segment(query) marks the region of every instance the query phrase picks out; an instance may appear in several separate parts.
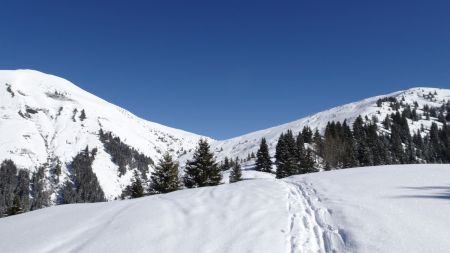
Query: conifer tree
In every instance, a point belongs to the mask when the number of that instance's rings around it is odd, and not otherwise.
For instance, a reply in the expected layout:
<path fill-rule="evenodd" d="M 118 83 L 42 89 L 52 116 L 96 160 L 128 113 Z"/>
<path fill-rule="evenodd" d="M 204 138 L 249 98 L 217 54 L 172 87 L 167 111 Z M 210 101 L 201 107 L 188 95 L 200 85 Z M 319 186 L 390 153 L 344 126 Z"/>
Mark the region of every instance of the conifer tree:
<path fill-rule="evenodd" d="M 353 126 L 353 134 L 355 139 L 356 153 L 356 157 L 359 163 L 359 165 L 364 166 L 368 166 L 373 165 L 373 159 L 370 148 L 367 143 L 367 138 L 366 131 L 364 126 L 364 122 L 361 116 L 358 116 L 356 120 L 354 121 Z"/>
<path fill-rule="evenodd" d="M 316 172 L 318 171 L 316 167 L 315 166 L 315 162 L 313 157 L 312 150 L 308 148 L 305 152 L 304 161 L 303 159 L 302 168 L 302 173 L 309 173 Z"/>
<path fill-rule="evenodd" d="M 305 157 L 306 154 L 304 146 L 304 140 L 302 132 L 297 135 L 296 142 L 296 158 L 295 160 L 297 164 L 295 165 L 297 166 L 295 174 L 302 174 L 307 172 L 305 161 L 306 158 Z"/>
<path fill-rule="evenodd" d="M 25 170 L 19 170 L 19 172 L 17 178 L 17 185 L 15 191 L 15 195 L 19 198 L 20 206 L 23 212 L 24 211 L 28 211 L 30 208 L 30 203 L 29 199 L 30 193 L 30 183 L 29 172 Z"/>
<path fill-rule="evenodd" d="M 317 128 L 316 128 L 314 133 L 313 140 L 316 151 L 318 155 L 322 157 L 323 155 L 323 139 L 319 132 Z"/>
<path fill-rule="evenodd" d="M 178 163 L 174 161 L 171 155 L 167 151 L 160 160 L 154 171 L 151 176 L 150 191 L 152 193 L 166 193 L 178 190 L 180 185 L 178 174 Z"/>
<path fill-rule="evenodd" d="M 50 199 L 50 195 L 45 189 L 45 169 L 44 167 L 40 167 L 32 174 L 31 181 L 31 190 L 30 194 L 32 198 L 31 205 L 31 209 L 29 210 L 34 210 L 49 206 Z M 72 203 L 76 203 L 76 201 L 68 202 L 63 202 L 65 194 L 61 194 L 61 197 L 59 203 L 65 203 L 63 204 Z"/>
<path fill-rule="evenodd" d="M 276 147 L 276 154 L 275 154 L 277 170 L 276 171 L 276 177 L 281 178 L 293 175 L 297 173 L 297 168 L 298 168 L 296 160 L 297 158 L 296 147 L 296 143 L 291 130 L 288 130 L 286 134 L 281 134 Z"/>
<path fill-rule="evenodd" d="M 193 155 L 193 159 L 187 162 L 185 169 L 185 174 L 183 178 L 184 184 L 186 187 L 191 188 L 207 186 L 212 186 L 220 184 L 222 177 L 221 171 L 216 162 L 213 155 L 210 151 L 210 146 L 206 140 L 201 139 Z"/>
<path fill-rule="evenodd" d="M 391 152 L 393 160 L 392 163 L 397 164 L 405 163 L 406 159 L 401 137 L 401 134 L 398 125 L 394 124 L 393 124 L 391 128 L 391 138 L 390 136 L 391 144 Z"/>
<path fill-rule="evenodd" d="M 255 170 L 263 172 L 266 172 L 271 173 L 272 171 L 272 162 L 270 157 L 269 152 L 268 146 L 265 138 L 262 138 L 261 141 L 259 149 L 256 156 L 257 157 L 255 165 Z"/>
<path fill-rule="evenodd" d="M 6 160 L 1 163 L 0 168 L 0 217 L 4 215 L 8 215 L 9 210 L 14 204 L 15 193 L 15 189 L 17 184 L 17 168 L 15 164 L 12 160 Z"/>
<path fill-rule="evenodd" d="M 344 168 L 347 168 L 356 167 L 358 163 L 357 162 L 355 154 L 355 144 L 353 134 L 350 128 L 347 124 L 345 120 L 342 126 L 343 133 L 342 134 L 342 142 L 343 140 L 342 148 L 343 152 L 342 163 Z"/>
<path fill-rule="evenodd" d="M 225 171 L 231 168 L 232 167 L 228 158 L 229 157 L 225 157 L 223 163 L 221 165 L 221 170 L 224 171 Z"/>
<path fill-rule="evenodd" d="M 132 183 L 129 189 L 131 198 L 138 198 L 144 196 L 144 190 L 141 179 L 140 179 L 138 174 L 137 171 L 134 171 L 134 175 L 133 178 Z"/>
<path fill-rule="evenodd" d="M 84 108 L 83 110 L 82 108 L 81 113 L 79 117 L 80 120 L 83 121 L 84 121 L 85 118 L 86 120 L 86 116 Z"/>
<path fill-rule="evenodd" d="M 305 126 L 302 131 L 301 134 L 303 138 L 303 142 L 306 143 L 311 143 L 313 140 L 313 133 L 310 127 L 309 126 Z"/>
<path fill-rule="evenodd" d="M 24 210 L 21 203 L 20 204 L 20 199 L 18 195 L 17 194 L 14 198 L 12 206 L 7 209 L 7 211 L 6 215 L 9 216 L 10 216 L 22 213 L 24 212 Z"/>
<path fill-rule="evenodd" d="M 68 204 L 81 202 L 73 184 L 71 181 L 66 181 L 63 185 L 62 189 L 61 190 L 60 195 L 61 201 L 60 199 L 60 204 Z M 33 208 L 38 209 L 43 207 L 43 205 L 36 204 L 38 205 L 34 205 Z"/>
<path fill-rule="evenodd" d="M 229 179 L 230 183 L 232 183 L 237 182 L 241 180 L 242 174 L 241 167 L 239 163 L 235 163 L 230 173 Z"/>

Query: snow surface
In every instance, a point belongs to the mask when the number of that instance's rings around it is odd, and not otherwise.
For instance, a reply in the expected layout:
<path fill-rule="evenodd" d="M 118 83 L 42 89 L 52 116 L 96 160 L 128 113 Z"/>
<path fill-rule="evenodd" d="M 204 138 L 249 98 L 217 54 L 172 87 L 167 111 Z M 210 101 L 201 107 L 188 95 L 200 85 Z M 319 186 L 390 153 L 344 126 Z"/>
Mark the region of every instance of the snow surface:
<path fill-rule="evenodd" d="M 450 165 L 397 165 L 359 168 L 317 173 L 292 177 L 282 180 L 261 178 L 213 187 L 184 190 L 168 194 L 146 197 L 140 199 L 89 204 L 75 204 L 52 207 L 6 218 L 0 220 L 0 249 L 4 252 L 207 252 L 405 252 L 447 252 L 450 247 L 450 184 Z"/>
<path fill-rule="evenodd" d="M 70 173 L 65 165 L 70 163 L 73 157 L 87 146 L 99 150 L 93 165 L 93 169 L 107 198 L 111 200 L 119 196 L 125 186 L 129 184 L 133 171 L 129 170 L 124 176 L 119 177 L 117 167 L 111 160 L 110 155 L 105 152 L 98 136 L 100 128 L 117 136 L 126 144 L 157 161 L 167 150 L 179 160 L 181 165 L 190 158 L 200 138 L 208 139 L 218 160 L 228 157 L 236 157 L 245 158 L 252 152 L 256 153 L 262 137 L 266 137 L 272 156 L 275 151 L 275 146 L 280 134 L 290 129 L 297 133 L 306 125 L 322 131 L 328 121 L 342 121 L 346 119 L 351 123 L 358 115 L 371 117 L 376 116 L 381 120 L 392 111 L 387 104 L 380 108 L 375 105 L 378 98 L 392 96 L 410 103 L 416 101 L 421 105 L 439 106 L 450 98 L 450 89 L 414 88 L 385 95 L 370 98 L 338 107 L 289 123 L 226 140 L 217 140 L 207 137 L 168 127 L 142 119 L 123 109 L 107 102 L 81 89 L 72 83 L 59 77 L 32 70 L 2 70 L 0 74 L 0 159 L 11 159 L 20 167 L 34 172 L 38 166 L 46 164 L 53 165 L 59 161 L 62 165 L 62 173 L 56 185 L 48 183 L 47 188 L 54 194 Z M 411 131 L 417 130 L 423 125 L 428 129 L 433 119 L 427 121 L 409 122 Z M 436 92 L 435 100 L 426 99 L 423 95 Z M 82 122 L 79 118 L 81 110 L 85 110 L 87 118 Z M 46 171 L 48 177 L 50 172 Z M 55 193 L 53 199 L 57 198 Z"/>

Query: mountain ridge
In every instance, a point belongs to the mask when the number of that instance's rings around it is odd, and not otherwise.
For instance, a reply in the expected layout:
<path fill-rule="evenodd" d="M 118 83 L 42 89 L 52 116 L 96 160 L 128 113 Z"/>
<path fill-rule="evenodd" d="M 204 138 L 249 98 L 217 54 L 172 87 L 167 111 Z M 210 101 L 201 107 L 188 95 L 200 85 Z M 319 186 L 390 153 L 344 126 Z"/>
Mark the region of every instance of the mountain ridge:
<path fill-rule="evenodd" d="M 322 131 L 329 121 L 342 121 L 346 120 L 350 123 L 358 116 L 377 117 L 380 121 L 392 111 L 388 105 L 376 106 L 377 100 L 386 97 L 395 97 L 408 103 L 416 102 L 421 105 L 439 106 L 450 99 L 450 90 L 446 89 L 419 87 L 368 98 L 333 108 L 287 123 L 224 140 L 219 140 L 170 127 L 143 119 L 124 109 L 106 101 L 82 89 L 65 79 L 33 70 L 1 70 L 0 75 L 0 118 L 0 158 L 13 160 L 19 167 L 33 172 L 40 166 L 47 166 L 46 175 L 50 176 L 50 167 L 60 164 L 63 172 L 58 177 L 58 182 L 64 182 L 71 175 L 68 167 L 73 157 L 86 147 L 99 149 L 92 167 L 108 199 L 117 198 L 130 181 L 135 168 L 129 168 L 124 175 L 118 176 L 118 165 L 113 162 L 111 155 L 105 151 L 104 145 L 99 139 L 99 130 L 112 133 L 125 144 L 156 161 L 167 150 L 180 161 L 181 165 L 189 158 L 201 138 L 207 139 L 219 162 L 226 157 L 236 157 L 245 158 L 251 153 L 255 153 L 263 136 L 267 139 L 270 152 L 273 156 L 279 135 L 289 129 L 298 132 L 305 126 Z M 411 131 L 415 131 L 423 126 L 428 127 L 434 119 L 411 122 Z M 60 188 L 59 184 L 54 186 L 52 200 L 56 202 L 56 191 Z M 433 95 L 432 99 L 428 98 L 429 94 Z"/>

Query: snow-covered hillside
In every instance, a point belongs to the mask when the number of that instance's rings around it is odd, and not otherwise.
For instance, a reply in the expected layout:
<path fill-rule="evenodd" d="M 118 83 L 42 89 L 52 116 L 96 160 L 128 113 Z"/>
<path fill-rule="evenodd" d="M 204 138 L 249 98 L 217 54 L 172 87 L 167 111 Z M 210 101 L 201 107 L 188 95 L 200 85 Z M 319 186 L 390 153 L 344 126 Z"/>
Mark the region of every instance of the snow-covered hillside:
<path fill-rule="evenodd" d="M 216 150 L 223 150 L 219 156 L 238 157 L 244 158 L 248 154 L 253 152 L 256 153 L 262 137 L 266 138 L 271 154 L 274 155 L 276 144 L 281 133 L 291 130 L 295 133 L 300 132 L 305 126 L 309 126 L 313 130 L 317 128 L 321 134 L 329 121 L 342 122 L 345 120 L 350 124 L 360 115 L 364 117 L 366 116 L 370 119 L 375 116 L 380 122 L 389 114 L 396 112 L 386 103 L 379 107 L 377 105 L 377 100 L 386 97 L 395 97 L 398 101 L 402 101 L 406 104 L 412 105 L 416 101 L 420 109 L 425 105 L 432 107 L 439 107 L 450 100 L 450 89 L 445 89 L 418 87 L 392 93 L 373 97 L 334 108 L 285 124 L 267 129 L 254 132 L 227 140 L 216 142 L 213 144 Z M 411 133 L 417 131 L 423 124 L 425 128 L 429 128 L 432 122 L 438 120 L 434 118 L 429 120 L 409 121 Z"/>
<path fill-rule="evenodd" d="M 60 163 L 62 172 L 54 182 L 49 182 L 47 188 L 53 194 L 52 199 L 56 200 L 56 192 L 71 172 L 67 167 L 75 155 L 87 146 L 98 149 L 92 167 L 107 198 L 113 199 L 119 196 L 126 185 L 129 185 L 134 168 L 128 168 L 126 175 L 119 176 L 118 167 L 112 160 L 111 155 L 105 151 L 103 143 L 99 139 L 100 129 L 119 137 L 122 142 L 154 160 L 157 161 L 165 151 L 169 151 L 182 163 L 189 158 L 200 138 L 207 138 L 219 161 L 227 156 L 244 158 L 252 152 L 256 152 L 262 137 L 267 139 L 272 155 L 279 135 L 289 129 L 298 132 L 306 125 L 323 130 L 328 121 L 342 121 L 346 119 L 351 122 L 359 115 L 371 117 L 375 116 L 380 120 L 393 111 L 387 104 L 377 108 L 376 101 L 381 97 L 392 96 L 411 104 L 416 101 L 421 107 L 426 104 L 434 107 L 439 106 L 450 99 L 450 90 L 430 88 L 415 88 L 386 95 L 371 98 L 331 109 L 293 122 L 226 140 L 215 140 L 141 119 L 129 112 L 105 101 L 79 88 L 70 82 L 58 77 L 31 70 L 14 70 L 12 71 L 0 71 L 0 159 L 12 159 L 20 168 L 35 171 L 38 166 L 44 166 L 46 175 L 50 176 L 50 169 Z M 409 121 L 411 132 L 423 126 L 428 127 L 434 119 L 429 120 Z M 433 98 L 429 99 L 428 94 L 433 94 Z"/>
<path fill-rule="evenodd" d="M 31 70 L 18 70 L 14 71 L 0 71 L 0 85 L 4 87 L 0 88 L 0 159 L 12 159 L 21 168 L 26 168 L 32 171 L 46 162 L 49 166 L 58 161 L 63 164 L 60 183 L 68 173 L 65 165 L 70 162 L 76 154 L 87 146 L 99 149 L 92 168 L 96 174 L 105 193 L 109 199 L 119 196 L 125 186 L 130 183 L 131 171 L 122 177 L 118 177 L 117 166 L 112 162 L 110 157 L 104 150 L 98 135 L 100 128 L 120 137 L 122 141 L 136 149 L 140 152 L 155 159 L 168 149 L 175 155 L 194 148 L 201 136 L 140 119 L 129 112 L 105 101 L 79 88 L 68 81 L 58 77 Z M 80 120 L 81 110 L 85 111 L 86 119 Z"/>
<path fill-rule="evenodd" d="M 400 252 L 447 252 L 450 247 L 449 189 L 450 165 L 398 165 L 360 168 L 316 173 L 292 177 L 281 180 L 266 178 L 247 180 L 238 183 L 180 191 L 168 194 L 158 195 L 131 200 L 89 204 L 74 204 L 47 208 L 15 216 L 0 219 L 0 248 L 5 252 L 194 252 Z"/>

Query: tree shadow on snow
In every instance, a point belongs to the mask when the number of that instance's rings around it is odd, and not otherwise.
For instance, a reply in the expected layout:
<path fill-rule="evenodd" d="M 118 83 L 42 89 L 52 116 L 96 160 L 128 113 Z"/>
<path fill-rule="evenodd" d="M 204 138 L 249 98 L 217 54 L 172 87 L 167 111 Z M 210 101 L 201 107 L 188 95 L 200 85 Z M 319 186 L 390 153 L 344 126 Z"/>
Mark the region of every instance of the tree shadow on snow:
<path fill-rule="evenodd" d="M 401 189 L 410 190 L 414 191 L 414 194 L 413 194 L 407 195 L 409 194 L 395 196 L 395 198 L 412 198 L 433 199 L 450 200 L 450 185 L 446 186 L 432 186 L 410 187 L 400 187 Z M 418 191 L 422 191 L 425 193 L 421 194 L 417 194 Z"/>

